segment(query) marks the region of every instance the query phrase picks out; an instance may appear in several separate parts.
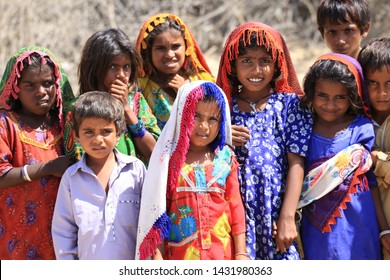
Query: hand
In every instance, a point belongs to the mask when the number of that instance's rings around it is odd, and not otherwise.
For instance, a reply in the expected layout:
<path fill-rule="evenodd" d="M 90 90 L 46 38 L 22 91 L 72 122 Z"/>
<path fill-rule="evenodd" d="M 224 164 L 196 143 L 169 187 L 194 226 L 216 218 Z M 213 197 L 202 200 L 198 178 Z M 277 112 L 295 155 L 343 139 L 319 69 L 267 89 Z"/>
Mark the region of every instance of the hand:
<path fill-rule="evenodd" d="M 277 233 L 277 225 L 275 221 L 272 221 L 272 238 L 274 238 L 275 240 Z"/>
<path fill-rule="evenodd" d="M 76 162 L 76 161 L 73 157 L 69 156 L 61 156 L 53 160 L 49 161 L 44 164 L 44 168 L 46 168 L 49 170 L 49 174 L 58 177 L 62 177 L 63 174 L 67 168 Z"/>
<path fill-rule="evenodd" d="M 121 101 L 123 105 L 124 106 L 128 105 L 128 98 L 129 90 L 129 86 L 127 78 L 123 78 L 123 79 L 118 78 L 113 81 L 109 90 L 109 93 L 114 97 Z"/>
<path fill-rule="evenodd" d="M 277 230 L 275 241 L 276 241 L 276 251 L 278 252 L 285 253 L 287 250 L 292 244 L 297 237 L 297 232 L 294 217 L 282 218 L 281 216 L 278 221 L 276 226 Z"/>
<path fill-rule="evenodd" d="M 250 137 L 250 133 L 249 129 L 244 126 L 242 126 L 232 125 L 232 140 L 233 146 L 241 146 L 245 145 L 248 141 Z"/>
<path fill-rule="evenodd" d="M 183 77 L 178 74 L 175 74 L 167 79 L 166 83 L 170 88 L 174 89 L 177 94 L 179 88 L 187 82 Z"/>
<path fill-rule="evenodd" d="M 380 240 L 383 247 L 388 254 L 390 254 L 390 234 L 386 234 L 382 236 Z"/>
<path fill-rule="evenodd" d="M 235 260 L 250 260 L 249 256 L 247 255 L 242 255 L 240 254 L 235 256 Z"/>

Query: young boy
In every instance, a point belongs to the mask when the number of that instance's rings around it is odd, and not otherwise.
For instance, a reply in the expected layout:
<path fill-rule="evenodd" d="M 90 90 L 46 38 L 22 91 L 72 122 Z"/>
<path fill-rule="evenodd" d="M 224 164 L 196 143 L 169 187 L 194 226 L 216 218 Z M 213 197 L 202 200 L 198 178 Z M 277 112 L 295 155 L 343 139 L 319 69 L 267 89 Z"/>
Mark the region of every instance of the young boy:
<path fill-rule="evenodd" d="M 358 60 L 362 67 L 366 79 L 372 117 L 376 137 L 375 142 L 375 146 L 372 153 L 373 162 L 376 163 L 374 172 L 376 176 L 381 197 L 384 214 L 388 223 L 380 226 L 380 237 L 383 248 L 384 259 L 390 260 L 390 167 L 390 76 L 390 38 L 377 38 L 372 40 L 365 46 L 364 46 L 358 56 Z M 378 212 L 381 213 L 381 208 Z"/>
<path fill-rule="evenodd" d="M 317 19 L 318 29 L 328 48 L 333 52 L 348 55 L 356 59 L 360 50 L 361 40 L 367 36 L 370 26 L 370 17 L 368 5 L 364 0 L 323 0 L 317 10 Z"/>
<path fill-rule="evenodd" d="M 143 163 L 135 157 L 122 154 L 115 149 L 117 143 L 124 127 L 125 122 L 123 108 L 121 102 L 108 93 L 93 91 L 81 95 L 74 105 L 72 115 L 76 139 L 81 145 L 85 152 L 80 161 L 68 168 L 62 177 L 55 207 L 53 221 L 52 230 L 56 259 L 104 259 L 108 260 L 127 259 L 135 259 L 136 236 L 142 185 L 145 178 L 146 169 Z"/>

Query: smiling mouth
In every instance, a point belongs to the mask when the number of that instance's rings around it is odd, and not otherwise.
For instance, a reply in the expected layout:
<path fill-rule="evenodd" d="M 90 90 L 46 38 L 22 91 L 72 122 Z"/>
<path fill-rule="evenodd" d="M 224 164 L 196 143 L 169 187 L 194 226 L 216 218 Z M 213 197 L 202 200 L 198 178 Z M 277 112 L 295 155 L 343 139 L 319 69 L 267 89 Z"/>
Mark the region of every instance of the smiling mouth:
<path fill-rule="evenodd" d="M 250 82 L 259 83 L 261 82 L 265 79 L 262 78 L 250 78 L 248 79 Z"/>

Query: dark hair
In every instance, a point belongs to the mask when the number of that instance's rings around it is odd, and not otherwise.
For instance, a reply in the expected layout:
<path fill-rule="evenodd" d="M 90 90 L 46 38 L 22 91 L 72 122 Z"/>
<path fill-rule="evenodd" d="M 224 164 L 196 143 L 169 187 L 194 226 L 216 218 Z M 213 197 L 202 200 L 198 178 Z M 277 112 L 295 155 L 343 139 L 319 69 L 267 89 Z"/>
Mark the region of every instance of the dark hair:
<path fill-rule="evenodd" d="M 353 73 L 349 71 L 348 67 L 343 63 L 339 61 L 330 59 L 326 59 L 317 61 L 312 65 L 304 78 L 304 85 L 303 85 L 305 94 L 301 101 L 301 105 L 310 109 L 312 109 L 312 103 L 315 92 L 315 88 L 317 81 L 321 79 L 341 83 L 347 90 L 350 103 L 347 113 L 354 116 L 363 113 L 362 101 L 361 100 L 358 93 L 358 87 L 357 82 Z"/>
<path fill-rule="evenodd" d="M 342 23 L 346 23 L 351 22 L 356 24 L 360 31 L 362 35 L 370 21 L 370 16 L 368 4 L 363 0 L 323 0 L 317 10 L 317 22 L 318 28 L 322 36 L 324 35 L 324 25 L 328 23 L 337 24 Z"/>
<path fill-rule="evenodd" d="M 251 30 L 246 30 L 244 35 L 240 38 L 238 46 L 238 53 L 237 57 L 241 56 L 246 54 L 248 50 L 261 49 L 265 50 L 269 54 L 271 55 L 272 51 L 270 48 L 268 51 L 266 47 L 267 43 L 265 37 L 261 44 L 258 36 L 255 32 L 250 34 Z M 236 75 L 236 68 L 235 66 L 236 60 L 232 60 L 230 63 L 231 65 L 232 73 L 227 75 L 230 83 L 231 88 L 236 88 L 242 85 L 241 84 Z M 275 82 L 276 78 L 280 76 L 280 71 L 277 61 L 279 59 L 275 58 L 274 63 L 276 71 L 275 72 L 272 80 L 270 84 L 273 89 L 275 86 Z M 250 35 L 248 42 L 247 40 L 249 33 Z"/>
<path fill-rule="evenodd" d="M 37 53 L 32 52 L 30 56 L 25 58 L 24 58 L 22 62 L 23 66 L 23 70 L 22 70 L 20 78 L 18 78 L 18 84 L 23 76 L 24 71 L 28 69 L 36 69 L 40 70 L 44 64 L 42 60 L 43 59 L 45 59 L 46 63 L 50 68 L 54 77 L 54 81 L 58 79 L 59 78 L 55 76 L 55 65 L 54 63 L 48 55 L 44 55 L 43 57 Z M 11 110 L 18 111 L 22 109 L 22 105 L 19 99 L 15 99 L 11 94 L 8 103 L 11 108 Z M 60 108 L 56 107 L 51 109 L 50 113 L 58 117 L 59 111 L 59 109 Z"/>
<path fill-rule="evenodd" d="M 362 67 L 365 76 L 369 71 L 374 71 L 381 70 L 382 67 L 385 66 L 390 70 L 390 38 L 382 37 L 380 38 L 375 38 L 369 41 L 362 49 L 359 53 L 358 58 L 357 58 Z"/>
<path fill-rule="evenodd" d="M 110 94 L 106 92 L 98 91 L 92 91 L 84 93 L 78 99 L 73 105 L 72 112 L 72 116 L 73 128 L 77 137 L 79 137 L 79 129 L 82 122 L 87 118 L 100 118 L 115 124 L 117 136 L 121 135 L 125 127 L 125 121 L 123 105 L 119 100 L 115 98 Z"/>
<path fill-rule="evenodd" d="M 109 68 L 110 63 L 113 57 L 122 54 L 128 54 L 131 60 L 131 73 L 129 79 L 129 84 L 135 84 L 140 74 L 140 70 L 142 66 L 142 60 L 128 36 L 119 28 L 108 28 L 94 33 L 87 41 L 83 50 L 80 63 L 78 68 L 79 82 L 80 89 L 79 90 L 80 94 L 90 91 L 97 90 L 99 85 L 103 80 Z"/>
<path fill-rule="evenodd" d="M 152 62 L 152 47 L 157 36 L 164 32 L 170 30 L 174 30 L 178 31 L 182 34 L 185 44 L 187 43 L 185 39 L 185 33 L 179 22 L 169 18 L 170 17 L 165 17 L 164 22 L 155 26 L 154 23 L 151 23 L 153 30 L 149 32 L 147 37 L 145 38 L 146 48 L 141 48 L 140 53 L 143 60 L 144 66 L 146 68 L 146 72 L 155 73 L 156 70 Z M 191 63 L 188 63 L 188 68 L 184 69 L 187 76 L 190 76 L 194 71 L 194 69 L 191 69 Z M 186 60 L 189 62 L 190 57 L 186 55 Z M 185 45 L 185 50 L 187 47 Z"/>

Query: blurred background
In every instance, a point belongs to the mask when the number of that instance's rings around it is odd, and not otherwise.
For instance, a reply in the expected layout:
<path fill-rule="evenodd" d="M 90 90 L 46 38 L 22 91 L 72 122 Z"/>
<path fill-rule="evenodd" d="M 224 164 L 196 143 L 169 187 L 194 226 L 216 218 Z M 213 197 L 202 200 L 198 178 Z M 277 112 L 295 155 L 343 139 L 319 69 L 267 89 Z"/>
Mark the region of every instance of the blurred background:
<path fill-rule="evenodd" d="M 88 0 L 0 0 L 0 78 L 3 73 L 7 60 L 15 51 L 24 46 L 35 44 L 50 49 L 58 58 L 69 76 L 75 95 L 78 91 L 77 68 L 84 42 L 95 32 L 108 27 L 118 27 L 124 30 L 134 42 L 143 23 L 148 17 L 160 12 L 171 12 L 182 18 L 189 28 L 203 51 L 214 75 L 217 75 L 220 55 L 225 41 L 229 33 L 240 24 L 249 21 L 258 21 L 268 24 L 282 33 L 288 45 L 296 69 L 301 82 L 305 73 L 316 57 L 328 51 L 317 29 L 316 18 L 316 12 L 320 0 L 184 0 L 102 0 L 98 1 Z M 371 27 L 368 38 L 363 41 L 363 45 L 371 38 L 382 36 L 390 37 L 390 0 L 368 0 L 371 16 Z"/>

